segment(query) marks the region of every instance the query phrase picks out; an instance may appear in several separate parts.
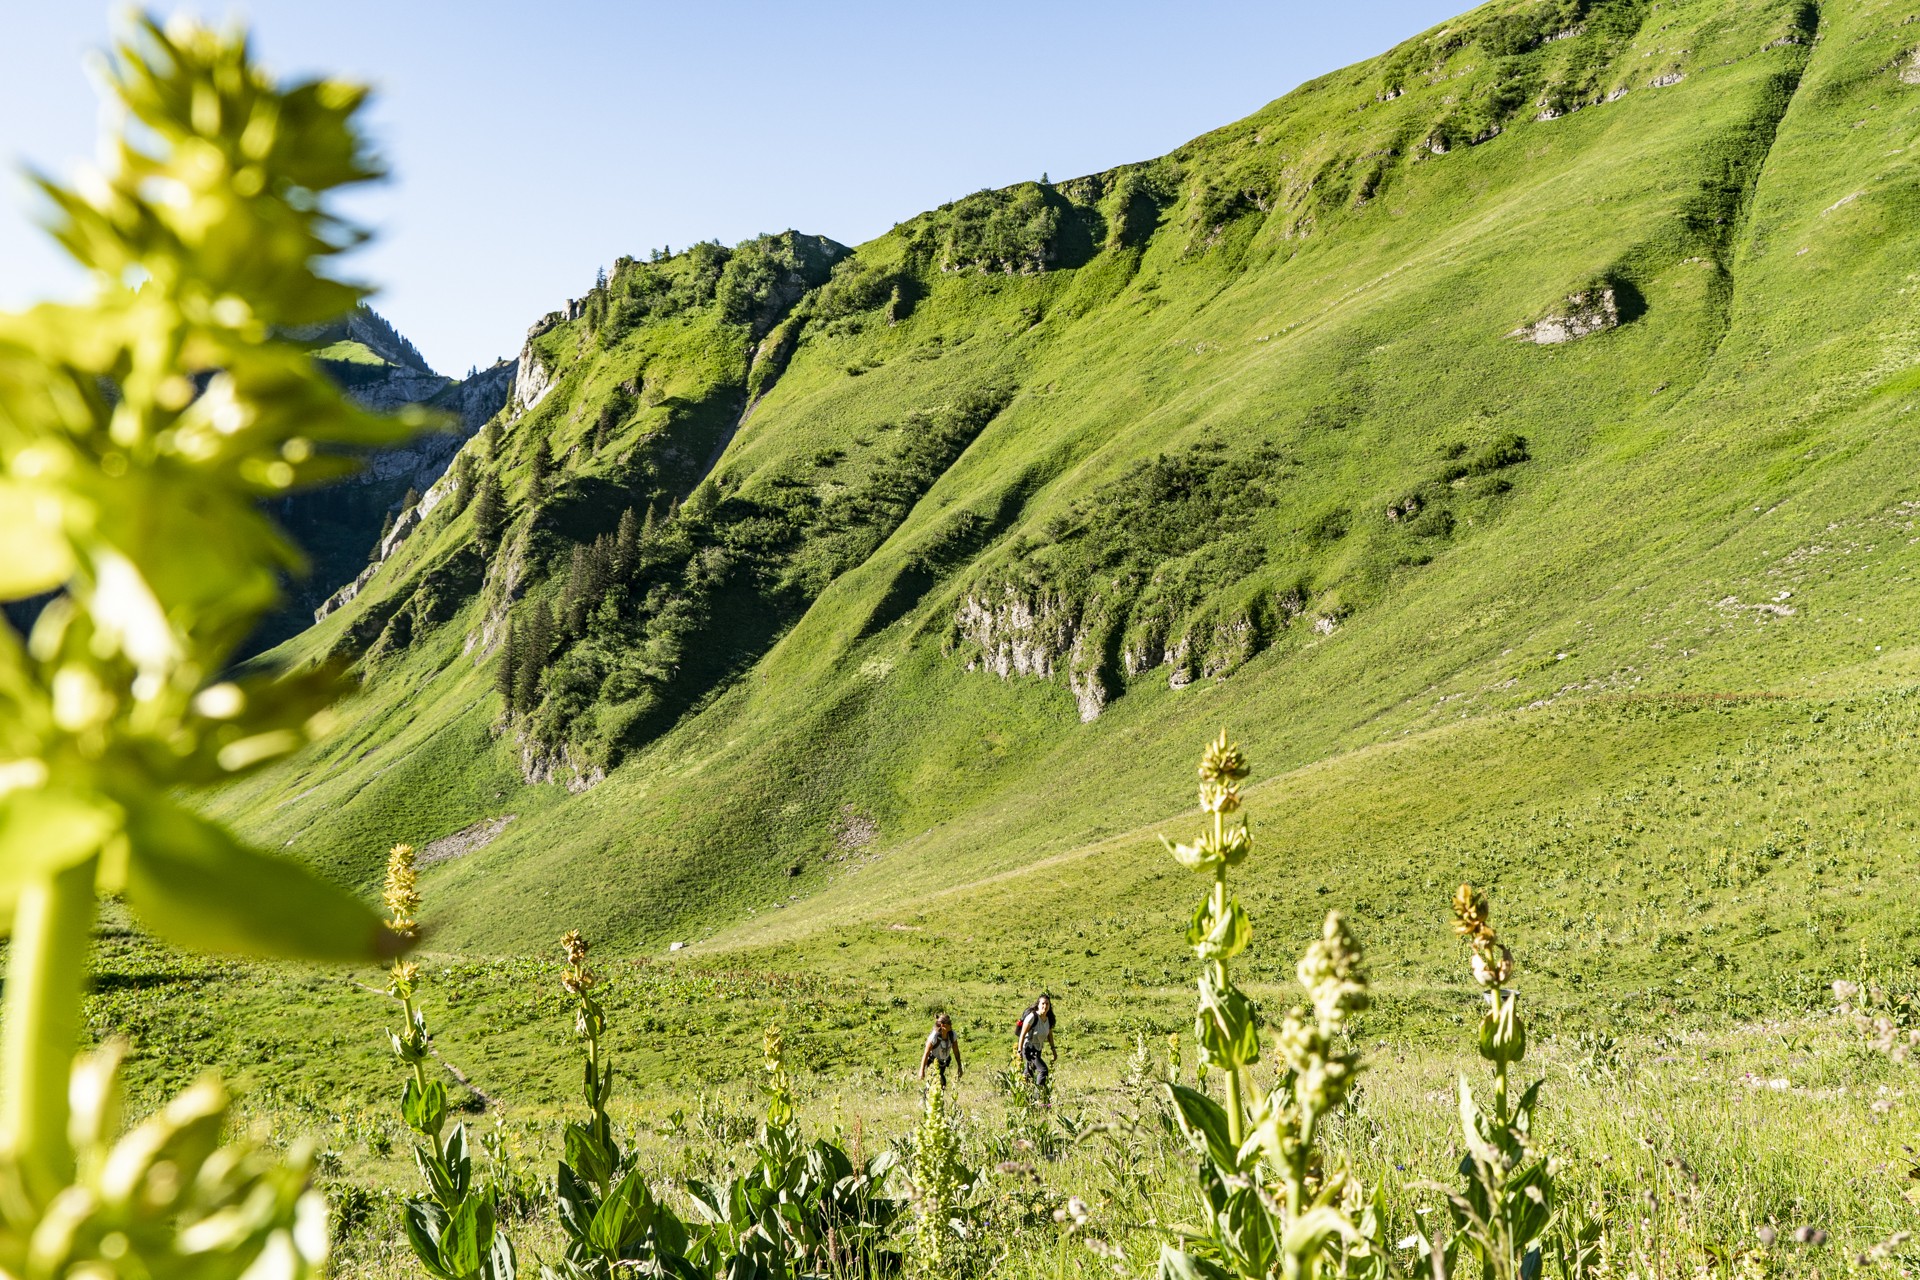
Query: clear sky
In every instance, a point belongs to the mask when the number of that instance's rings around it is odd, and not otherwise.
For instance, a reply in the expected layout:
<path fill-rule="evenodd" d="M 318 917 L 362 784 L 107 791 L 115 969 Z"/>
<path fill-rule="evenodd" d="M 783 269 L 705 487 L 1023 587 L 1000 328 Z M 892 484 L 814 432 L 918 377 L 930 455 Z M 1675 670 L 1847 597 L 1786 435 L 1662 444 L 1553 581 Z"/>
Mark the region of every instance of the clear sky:
<path fill-rule="evenodd" d="M 790 227 L 856 244 L 921 211 L 978 189 L 1051 174 L 1056 180 L 1154 156 L 1252 111 L 1310 77 L 1377 53 L 1471 5 L 1468 0 L 1189 0 L 1170 2 L 785 3 L 438 0 L 255 0 L 198 12 L 251 18 L 258 50 L 277 73 L 324 70 L 372 81 L 380 91 L 371 123 L 394 178 L 349 206 L 380 238 L 352 259 L 354 274 L 381 286 L 374 304 L 444 373 L 516 354 L 528 324 L 590 286 L 596 269 L 618 256 L 715 237 L 726 243 Z M 108 39 L 111 9 L 95 0 L 0 0 L 0 164 L 65 172 L 92 153 L 97 102 L 82 57 Z M 34 225 L 37 214 L 24 182 L 0 179 L 0 308 L 73 292 L 74 273 Z"/>

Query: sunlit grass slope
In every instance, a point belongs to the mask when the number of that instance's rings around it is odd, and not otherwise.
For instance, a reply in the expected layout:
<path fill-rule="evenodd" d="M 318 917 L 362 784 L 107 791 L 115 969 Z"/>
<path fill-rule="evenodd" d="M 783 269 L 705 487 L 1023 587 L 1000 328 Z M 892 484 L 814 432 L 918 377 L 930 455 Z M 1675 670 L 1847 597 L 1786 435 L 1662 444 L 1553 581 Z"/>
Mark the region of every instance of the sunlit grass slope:
<path fill-rule="evenodd" d="M 1181 981 L 1165 914 L 1190 895 L 1147 834 L 1187 805 L 1194 746 L 1229 723 L 1270 778 L 1257 811 L 1275 855 L 1252 878 L 1265 927 L 1302 936 L 1328 904 L 1356 908 L 1406 1013 L 1421 1009 L 1446 942 L 1432 919 L 1447 882 L 1497 867 L 1554 942 L 1549 978 L 1581 1006 L 1661 1002 L 1678 971 L 1730 1004 L 1809 991 L 1836 958 L 1906 938 L 1882 905 L 1911 892 L 1910 788 L 1887 762 L 1912 748 L 1916 433 L 1916 88 L 1900 78 L 1916 36 L 1885 3 L 1491 4 L 1141 167 L 957 201 L 851 252 L 781 248 L 622 266 L 598 308 L 533 339 L 557 389 L 499 430 L 495 453 L 515 517 L 496 552 L 478 554 L 471 510 L 430 519 L 356 601 L 280 651 L 290 662 L 367 649 L 364 690 L 331 743 L 216 800 L 248 833 L 370 885 L 386 846 L 516 814 L 497 841 L 428 870 L 438 945 L 462 952 L 525 952 L 572 926 L 629 950 L 750 951 L 753 962 L 908 976 L 919 986 L 1073 981 L 1117 1000 Z M 651 512 L 646 569 L 552 659 L 543 702 L 510 718 L 493 686 L 503 620 L 563 600 L 572 548 L 611 532 L 625 509 Z M 1510 335 L 1604 289 L 1623 323 L 1555 346 Z M 565 747 L 579 772 L 611 768 L 590 791 L 522 783 L 522 762 Z M 527 501 L 533 448 L 557 458 L 554 496 Z M 562 675 L 599 671 L 583 704 L 561 706 Z M 1016 646 L 1050 675 L 992 671 Z"/>

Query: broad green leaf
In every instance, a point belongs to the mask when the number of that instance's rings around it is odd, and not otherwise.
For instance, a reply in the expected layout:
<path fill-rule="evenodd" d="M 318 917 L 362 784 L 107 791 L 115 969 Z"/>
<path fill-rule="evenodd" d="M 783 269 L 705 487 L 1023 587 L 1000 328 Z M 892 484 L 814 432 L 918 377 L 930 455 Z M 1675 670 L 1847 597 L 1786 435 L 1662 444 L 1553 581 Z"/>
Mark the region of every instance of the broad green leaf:
<path fill-rule="evenodd" d="M 517 1256 L 510 1239 L 505 1232 L 496 1229 L 493 1238 L 488 1270 L 490 1280 L 517 1280 Z"/>
<path fill-rule="evenodd" d="M 450 1215 L 440 1239 L 440 1264 L 445 1271 L 464 1280 L 473 1280 L 480 1275 L 483 1262 L 491 1252 L 494 1229 L 494 1217 L 490 1199 L 486 1195 L 465 1198 Z"/>
<path fill-rule="evenodd" d="M 564 1129 L 564 1158 L 577 1175 L 597 1185 L 604 1186 L 611 1175 L 612 1164 L 608 1153 L 589 1127 L 578 1122 L 568 1122 Z"/>
<path fill-rule="evenodd" d="M 63 506 L 56 494 L 40 487 L 0 481 L 0 600 L 16 600 L 51 590 L 68 581 L 75 567 L 71 546 L 63 526 Z"/>
<path fill-rule="evenodd" d="M 190 814 L 164 800 L 151 799 L 128 811 L 127 832 L 130 841 L 125 888 L 128 903 L 148 926 L 166 940 L 190 950 L 344 962 L 388 959 L 406 948 L 407 942 L 386 928 L 375 912 L 351 893 L 329 883 L 295 862 L 250 850 L 217 825 Z"/>
<path fill-rule="evenodd" d="M 1191 1142 L 1205 1153 L 1219 1167 L 1231 1170 L 1237 1168 L 1235 1149 L 1229 1138 L 1229 1127 L 1227 1114 L 1220 1104 L 1203 1094 L 1178 1084 L 1166 1086 L 1176 1109 L 1176 1115 L 1183 1131 Z"/>
<path fill-rule="evenodd" d="M 1224 912 L 1215 913 L 1213 898 L 1211 894 L 1197 906 L 1190 923 L 1187 936 L 1189 944 L 1202 961 L 1228 960 L 1244 951 L 1251 941 L 1252 932 L 1249 918 L 1235 897 L 1228 900 Z"/>
<path fill-rule="evenodd" d="M 1227 1273 L 1212 1262 L 1187 1253 L 1168 1244 L 1162 1244 L 1158 1265 L 1157 1280 L 1226 1280 Z"/>
<path fill-rule="evenodd" d="M 10 903 L 20 883 L 67 868 L 98 852 L 119 829 L 124 816 L 117 806 L 101 797 L 37 786 L 16 788 L 0 794 L 0 900 Z"/>
<path fill-rule="evenodd" d="M 440 1256 L 441 1242 L 449 1217 L 437 1204 L 423 1198 L 414 1198 L 407 1202 L 403 1221 L 409 1243 L 417 1258 L 428 1272 L 438 1280 L 460 1280 L 441 1267 Z"/>
<path fill-rule="evenodd" d="M 618 1257 L 623 1249 L 640 1238 L 650 1223 L 653 1205 L 645 1180 L 640 1171 L 636 1170 L 627 1174 L 613 1190 L 595 1215 L 587 1234 L 589 1244 L 610 1258 Z"/>
<path fill-rule="evenodd" d="M 447 1111 L 447 1096 L 444 1084 L 436 1080 L 429 1080 L 423 1090 L 415 1079 L 409 1078 L 405 1084 L 401 1106 L 402 1117 L 411 1129 L 430 1139 L 436 1139 L 444 1123 Z"/>

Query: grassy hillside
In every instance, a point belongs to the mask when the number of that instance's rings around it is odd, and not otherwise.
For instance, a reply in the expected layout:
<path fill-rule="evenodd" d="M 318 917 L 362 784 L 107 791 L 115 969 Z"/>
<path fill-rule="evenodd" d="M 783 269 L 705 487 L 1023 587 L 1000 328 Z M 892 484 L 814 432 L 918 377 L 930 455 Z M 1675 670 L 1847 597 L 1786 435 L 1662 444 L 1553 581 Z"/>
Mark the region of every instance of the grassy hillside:
<path fill-rule="evenodd" d="M 428 869 L 439 946 L 462 953 L 532 951 L 569 926 L 634 952 L 681 942 L 774 965 L 994 995 L 1066 974 L 1116 1007 L 1173 999 L 1180 968 L 1162 919 L 1184 896 L 1148 831 L 1186 807 L 1192 749 L 1225 722 L 1257 753 L 1271 858 L 1254 878 L 1266 927 L 1302 935 L 1329 903 L 1357 907 L 1402 1015 L 1418 1022 L 1443 983 L 1436 894 L 1463 874 L 1492 879 L 1555 944 L 1544 982 L 1571 1007 L 1728 1010 L 1802 1000 L 1860 947 L 1902 948 L 1907 926 L 1872 905 L 1909 888 L 1911 795 L 1895 759 L 1912 741 L 1913 469 L 1914 113 L 1905 12 L 1880 3 L 1560 2 L 1489 5 L 1150 162 L 1072 181 L 969 195 L 853 250 L 798 234 L 632 262 L 529 340 L 549 390 L 519 397 L 464 449 L 465 491 L 436 509 L 353 602 L 277 652 L 291 664 L 353 657 L 365 686 L 328 744 L 213 801 L 252 835 L 370 886 L 388 843 L 425 842 L 513 814 L 496 839 Z"/>

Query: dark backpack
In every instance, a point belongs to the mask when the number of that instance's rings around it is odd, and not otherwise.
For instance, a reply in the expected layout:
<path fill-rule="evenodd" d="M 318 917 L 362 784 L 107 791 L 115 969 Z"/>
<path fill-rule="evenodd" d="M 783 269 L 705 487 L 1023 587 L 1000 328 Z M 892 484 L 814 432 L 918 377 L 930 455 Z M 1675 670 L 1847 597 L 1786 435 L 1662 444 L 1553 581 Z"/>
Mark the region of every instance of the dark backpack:
<path fill-rule="evenodd" d="M 1028 1019 L 1037 1015 L 1037 1002 L 1027 1007 L 1016 1021 L 1014 1029 L 1017 1040 Z M 1059 1016 L 1056 1005 L 1050 1015 L 1052 1029 L 1058 1030 L 1060 1023 Z"/>

